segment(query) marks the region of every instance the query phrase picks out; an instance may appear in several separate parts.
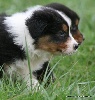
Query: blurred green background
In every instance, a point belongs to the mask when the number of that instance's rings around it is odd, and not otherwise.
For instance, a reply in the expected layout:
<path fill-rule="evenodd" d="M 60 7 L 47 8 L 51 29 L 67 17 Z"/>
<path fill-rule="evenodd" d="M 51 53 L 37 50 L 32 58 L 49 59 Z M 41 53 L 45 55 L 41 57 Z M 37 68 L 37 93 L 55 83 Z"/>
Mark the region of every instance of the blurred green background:
<path fill-rule="evenodd" d="M 62 59 L 55 69 L 56 70 L 54 70 L 57 77 L 59 79 L 59 77 L 63 75 L 65 77 L 63 77 L 58 81 L 60 81 L 60 84 L 65 84 L 64 86 L 68 87 L 69 85 L 73 83 L 77 80 L 79 80 L 78 83 L 82 83 L 81 93 L 85 95 L 85 93 L 89 93 L 88 92 L 95 96 L 95 0 L 0 0 L 0 13 L 5 12 L 8 14 L 12 14 L 16 12 L 25 10 L 28 6 L 29 7 L 37 5 L 43 5 L 48 4 L 54 2 L 62 3 L 63 4 L 67 6 L 73 10 L 77 12 L 80 17 L 80 21 L 79 28 L 80 30 L 83 34 L 85 38 L 85 40 L 83 44 L 82 44 L 78 50 L 79 51 L 71 56 L 67 56 L 63 58 Z M 61 57 L 56 57 L 52 60 L 51 64 L 52 66 L 56 64 L 56 63 L 60 58 Z M 72 94 L 74 94 L 77 90 L 75 88 L 76 86 L 71 90 L 75 92 L 72 92 L 68 91 Z M 86 85 L 84 82 L 88 82 L 89 83 L 89 87 L 87 83 Z M 87 88 L 82 88 L 85 86 Z M 74 100 L 73 98 L 72 100 Z M 94 98 L 93 100 L 95 100 Z"/>

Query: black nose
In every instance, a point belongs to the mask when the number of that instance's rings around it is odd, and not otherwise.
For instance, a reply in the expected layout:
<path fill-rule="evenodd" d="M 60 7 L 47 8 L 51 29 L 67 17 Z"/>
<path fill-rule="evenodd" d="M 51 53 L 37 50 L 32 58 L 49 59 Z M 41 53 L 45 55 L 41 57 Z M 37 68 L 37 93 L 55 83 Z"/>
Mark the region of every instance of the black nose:
<path fill-rule="evenodd" d="M 76 50 L 78 48 L 78 44 L 75 44 L 74 46 L 74 50 Z"/>

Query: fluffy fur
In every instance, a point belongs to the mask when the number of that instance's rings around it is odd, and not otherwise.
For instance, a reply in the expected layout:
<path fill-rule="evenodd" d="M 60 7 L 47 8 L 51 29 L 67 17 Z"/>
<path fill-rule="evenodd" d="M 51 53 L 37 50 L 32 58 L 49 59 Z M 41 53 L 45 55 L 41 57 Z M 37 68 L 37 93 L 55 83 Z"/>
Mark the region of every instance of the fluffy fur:
<path fill-rule="evenodd" d="M 24 12 L 17 13 L 10 16 L 4 15 L 0 17 L 0 60 L 1 72 L 0 76 L 2 76 L 2 69 L 3 69 L 6 75 L 13 78 L 16 76 L 20 76 L 27 84 L 29 88 L 30 86 L 30 77 L 27 59 L 26 50 L 26 42 L 30 59 L 30 63 L 33 75 L 32 77 L 33 87 L 38 83 L 37 79 L 39 79 L 38 74 L 40 77 L 42 72 L 46 73 L 45 72 L 48 62 L 50 59 L 52 55 L 56 55 L 61 54 L 65 55 L 67 54 L 71 54 L 77 50 L 79 44 L 73 36 L 71 32 L 72 20 L 68 15 L 64 13 L 51 7 L 40 6 L 36 6 L 28 9 Z M 42 80 L 44 78 L 40 79 Z M 42 76 L 43 78 L 43 76 L 44 74 Z"/>

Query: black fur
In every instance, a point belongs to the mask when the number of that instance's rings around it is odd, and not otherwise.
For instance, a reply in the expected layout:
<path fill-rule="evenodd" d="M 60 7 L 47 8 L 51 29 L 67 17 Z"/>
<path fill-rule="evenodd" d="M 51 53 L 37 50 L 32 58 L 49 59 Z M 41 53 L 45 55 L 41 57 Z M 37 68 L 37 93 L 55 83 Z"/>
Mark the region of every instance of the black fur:
<path fill-rule="evenodd" d="M 3 66 L 6 62 L 6 64 L 10 64 L 14 62 L 14 61 L 18 59 L 19 60 L 23 60 L 25 57 L 25 52 L 24 51 L 20 49 L 20 47 L 14 44 L 13 41 L 13 37 L 9 35 L 11 34 L 7 32 L 7 28 L 8 29 L 4 23 L 3 23 L 5 19 L 5 15 L 6 17 L 5 13 L 4 15 L 0 15 L 0 66 L 4 67 Z M 0 71 L 0 77 L 2 77 L 2 71 Z"/>
<path fill-rule="evenodd" d="M 62 30 L 63 32 L 62 27 L 62 25 L 63 23 L 67 25 L 68 26 L 67 22 L 57 13 L 53 10 L 51 9 L 45 9 L 43 10 L 35 11 L 32 17 L 26 21 L 26 25 L 28 26 L 29 31 L 31 35 L 35 40 L 35 42 L 41 37 L 47 35 L 51 35 L 52 39 L 50 40 L 54 40 L 58 41 L 58 37 L 59 36 L 55 35 L 57 37 L 53 37 L 55 33 L 56 34 L 59 34 L 60 31 L 58 30 Z M 65 38 L 64 39 L 65 41 Z"/>
<path fill-rule="evenodd" d="M 64 13 L 70 18 L 71 18 L 72 22 L 72 24 L 75 24 L 75 20 L 78 19 L 79 20 L 80 19 L 78 15 L 73 11 L 64 5 L 62 4 L 56 3 L 52 3 L 44 6 L 49 7 L 50 7 L 54 9 L 58 10 Z"/>

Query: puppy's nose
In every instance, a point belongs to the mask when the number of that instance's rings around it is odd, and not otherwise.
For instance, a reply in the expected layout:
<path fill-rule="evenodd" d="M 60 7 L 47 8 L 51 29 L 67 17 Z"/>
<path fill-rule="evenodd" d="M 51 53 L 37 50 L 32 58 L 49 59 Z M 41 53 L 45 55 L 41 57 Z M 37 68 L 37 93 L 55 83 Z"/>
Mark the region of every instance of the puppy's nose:
<path fill-rule="evenodd" d="M 75 51 L 78 47 L 78 44 L 74 44 L 74 49 Z"/>

